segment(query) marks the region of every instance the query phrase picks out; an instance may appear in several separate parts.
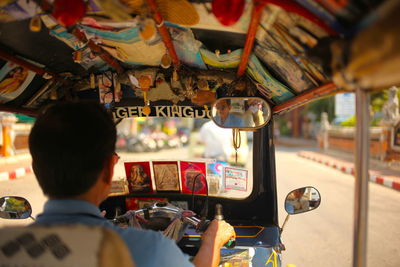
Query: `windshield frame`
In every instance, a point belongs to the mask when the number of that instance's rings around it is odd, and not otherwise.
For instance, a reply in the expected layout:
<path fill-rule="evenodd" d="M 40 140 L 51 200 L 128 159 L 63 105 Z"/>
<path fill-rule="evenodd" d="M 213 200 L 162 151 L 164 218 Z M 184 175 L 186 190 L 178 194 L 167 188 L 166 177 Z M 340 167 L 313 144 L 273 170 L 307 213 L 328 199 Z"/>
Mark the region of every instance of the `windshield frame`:
<path fill-rule="evenodd" d="M 208 197 L 209 217 L 214 213 L 215 204 L 219 203 L 223 205 L 226 218 L 230 221 L 243 222 L 247 222 L 247 224 L 267 226 L 279 226 L 278 220 L 277 197 L 275 162 L 275 152 L 273 138 L 273 123 L 272 119 L 266 126 L 253 132 L 253 190 L 247 198 L 241 199 L 233 199 L 211 196 Z M 125 198 L 129 197 L 136 198 L 166 198 L 170 201 L 191 201 L 193 195 L 187 194 L 166 192 L 162 193 L 150 193 L 130 194 L 122 196 L 111 196 L 101 204 L 101 209 L 107 210 L 107 217 L 112 218 L 115 213 L 114 208 L 119 207 L 121 212 L 126 212 L 125 208 Z M 199 195 L 195 195 L 195 207 L 188 207 L 198 214 L 199 214 L 203 206 L 206 202 L 207 196 Z"/>

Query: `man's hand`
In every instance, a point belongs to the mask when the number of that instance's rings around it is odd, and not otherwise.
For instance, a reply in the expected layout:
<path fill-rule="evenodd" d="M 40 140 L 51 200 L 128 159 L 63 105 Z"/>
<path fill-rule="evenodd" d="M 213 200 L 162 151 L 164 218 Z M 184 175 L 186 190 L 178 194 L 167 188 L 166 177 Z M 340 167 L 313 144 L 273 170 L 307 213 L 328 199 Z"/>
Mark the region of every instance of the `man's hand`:
<path fill-rule="evenodd" d="M 202 236 L 202 243 L 209 245 L 216 245 L 219 249 L 232 238 L 236 237 L 236 235 L 233 227 L 229 224 L 223 220 L 213 220 L 209 226 L 206 231 Z"/>
<path fill-rule="evenodd" d="M 202 243 L 199 251 L 193 261 L 194 266 L 209 267 L 218 266 L 220 258 L 220 250 L 224 244 L 228 242 L 232 237 L 236 237 L 235 231 L 231 225 L 224 221 L 213 220 L 209 226 L 206 231 L 202 236 Z"/>

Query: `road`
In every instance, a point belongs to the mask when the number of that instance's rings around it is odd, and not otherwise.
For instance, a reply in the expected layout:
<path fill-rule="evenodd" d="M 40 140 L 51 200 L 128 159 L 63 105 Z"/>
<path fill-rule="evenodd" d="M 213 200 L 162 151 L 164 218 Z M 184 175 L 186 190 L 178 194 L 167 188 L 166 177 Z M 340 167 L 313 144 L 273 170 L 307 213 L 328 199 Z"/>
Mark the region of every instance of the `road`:
<path fill-rule="evenodd" d="M 352 248 L 354 177 L 333 169 L 297 156 L 295 149 L 281 148 L 276 149 L 279 203 L 280 223 L 283 223 L 285 216 L 283 205 L 286 195 L 290 190 L 307 185 L 315 186 L 320 192 L 322 196 L 321 206 L 316 210 L 308 213 L 291 216 L 283 232 L 282 240 L 287 249 L 283 253 L 283 266 L 292 263 L 300 267 L 310 267 L 351 266 Z M 400 265 L 400 192 L 378 185 L 370 183 L 370 197 L 368 245 L 368 266 L 392 267 Z M 33 215 L 40 213 L 45 199 L 33 175 L 29 175 L 23 178 L 11 181 L 0 182 L 0 195 L 17 195 L 27 197 L 33 206 Z M 139 159 L 138 155 L 121 153 L 122 161 L 126 160 L 171 159 L 185 158 L 187 152 L 183 149 L 165 151 L 161 153 L 145 153 Z M 124 175 L 122 162 L 117 167 L 115 175 L 120 176 Z M 12 223 L 16 225 L 17 221 L 10 221 L 0 220 L 0 227 Z M 21 220 L 17 224 L 28 224 L 31 220 Z"/>
<path fill-rule="evenodd" d="M 290 263 L 297 264 L 298 267 L 331 266 L 352 266 L 353 212 L 354 190 L 354 178 L 351 176 L 326 166 L 298 157 L 293 149 L 278 148 L 276 154 L 277 168 L 280 222 L 283 223 L 285 215 L 283 205 L 286 193 L 293 189 L 304 186 L 311 185 L 318 189 L 322 197 L 321 205 L 318 209 L 308 213 L 291 216 L 283 232 L 282 239 L 287 251 L 283 252 L 283 267 Z M 370 198 L 369 211 L 368 240 L 368 266 L 392 267 L 399 266 L 400 258 L 400 193 L 392 189 L 375 184 L 369 182 L 369 194 Z"/>

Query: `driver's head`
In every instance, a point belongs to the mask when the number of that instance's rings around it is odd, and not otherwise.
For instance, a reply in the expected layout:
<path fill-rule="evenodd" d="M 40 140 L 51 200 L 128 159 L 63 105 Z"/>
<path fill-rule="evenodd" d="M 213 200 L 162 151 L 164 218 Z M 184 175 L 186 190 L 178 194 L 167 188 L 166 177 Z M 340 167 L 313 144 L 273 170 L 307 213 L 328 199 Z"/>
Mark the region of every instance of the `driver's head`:
<path fill-rule="evenodd" d="M 229 99 L 225 99 L 218 101 L 216 105 L 217 112 L 219 116 L 223 119 L 225 119 L 229 114 L 231 107 L 230 103 L 231 104 Z"/>
<path fill-rule="evenodd" d="M 302 188 L 295 190 L 294 193 L 295 198 L 300 198 L 304 195 L 305 191 L 305 188 Z"/>
<path fill-rule="evenodd" d="M 75 197 L 87 192 L 97 181 L 101 173 L 108 170 L 109 163 L 113 158 L 116 140 L 116 129 L 111 116 L 103 107 L 96 103 L 90 102 L 67 102 L 48 106 L 38 117 L 31 131 L 29 138 L 29 146 L 32 157 L 32 164 L 34 172 L 45 195 L 52 198 Z"/>

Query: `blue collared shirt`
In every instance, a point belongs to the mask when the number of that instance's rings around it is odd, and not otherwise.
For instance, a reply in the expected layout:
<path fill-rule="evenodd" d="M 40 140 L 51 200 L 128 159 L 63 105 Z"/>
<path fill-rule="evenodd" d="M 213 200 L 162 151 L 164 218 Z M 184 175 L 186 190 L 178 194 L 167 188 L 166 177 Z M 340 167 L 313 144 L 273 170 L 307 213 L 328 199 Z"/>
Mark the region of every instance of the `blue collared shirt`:
<path fill-rule="evenodd" d="M 136 266 L 140 267 L 143 266 L 193 266 L 188 260 L 187 256 L 182 253 L 175 243 L 175 242 L 163 236 L 161 233 L 149 230 L 144 230 L 136 229 L 131 227 L 127 228 L 121 228 L 114 225 L 107 220 L 102 216 L 98 207 L 86 201 L 69 199 L 54 199 L 46 201 L 43 213 L 38 216 L 34 224 L 43 224 L 47 225 L 62 224 L 74 224 L 97 225 L 103 226 L 112 229 L 119 234 L 126 243 L 130 251 Z"/>
<path fill-rule="evenodd" d="M 220 125 L 227 127 L 245 127 L 244 120 L 241 116 L 234 114 L 230 113 L 226 119 L 224 123 L 222 123 L 221 119 L 222 118 L 218 115 L 215 116 L 215 121 Z"/>

